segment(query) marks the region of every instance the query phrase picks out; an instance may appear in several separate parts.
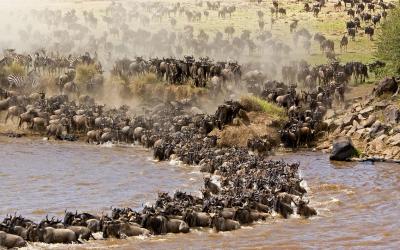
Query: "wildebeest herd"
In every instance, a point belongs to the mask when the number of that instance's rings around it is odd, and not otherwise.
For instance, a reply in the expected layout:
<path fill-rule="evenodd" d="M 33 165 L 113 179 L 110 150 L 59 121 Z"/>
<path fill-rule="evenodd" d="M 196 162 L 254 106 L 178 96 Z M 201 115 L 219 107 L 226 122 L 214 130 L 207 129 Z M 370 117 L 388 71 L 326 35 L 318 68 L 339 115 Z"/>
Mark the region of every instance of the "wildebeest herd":
<path fill-rule="evenodd" d="M 214 38 L 210 39 L 210 32 L 195 29 L 196 24 L 215 16 L 222 20 L 234 18 L 238 8 L 233 4 L 206 2 L 196 2 L 196 9 L 191 9 L 189 3 L 133 2 L 126 4 L 111 2 L 100 15 L 95 11 L 57 10 L 30 10 L 22 20 L 40 22 L 44 29 L 36 29 L 28 25 L 18 31 L 18 36 L 31 42 L 23 49 L 32 53 L 17 53 L 15 49 L 4 50 L 0 70 L 18 65 L 24 70 L 18 74 L 0 75 L 0 109 L 5 115 L 5 121 L 17 121 L 18 127 L 55 139 L 73 141 L 84 138 L 87 143 L 99 144 L 109 142 L 138 143 L 153 150 L 154 158 L 164 161 L 175 157 L 186 164 L 199 165 L 206 175 L 201 198 L 178 190 L 173 196 L 161 192 L 155 203 L 138 211 L 127 208 L 114 208 L 109 216 L 65 211 L 64 220 L 45 218 L 38 223 L 17 215 L 8 215 L 0 225 L 0 247 L 24 247 L 29 242 L 62 243 L 78 243 L 86 240 L 102 238 L 120 238 L 142 235 L 156 235 L 170 233 L 187 233 L 195 227 L 213 228 L 217 231 L 237 230 L 242 225 L 273 217 L 276 212 L 286 219 L 292 214 L 308 217 L 318 214 L 309 205 L 298 169 L 300 165 L 268 160 L 263 156 L 273 147 L 267 139 L 256 137 L 248 140 L 247 147 L 220 148 L 217 144 L 218 138 L 208 134 L 213 130 L 232 125 L 236 119 L 245 119 L 247 110 L 239 101 L 221 101 L 214 114 L 205 114 L 198 109 L 202 104 L 195 98 L 158 103 L 140 115 L 135 115 L 127 104 L 114 108 L 95 102 L 94 96 L 101 93 L 106 81 L 105 72 L 111 75 L 129 79 L 153 73 L 162 83 L 207 88 L 210 99 L 217 98 L 218 94 L 245 91 L 284 108 L 288 118 L 279 129 L 280 138 L 283 145 L 291 148 L 308 147 L 328 129 L 322 118 L 330 107 L 346 105 L 344 94 L 350 82 L 365 82 L 371 72 L 375 72 L 384 66 L 384 62 L 376 61 L 368 65 L 357 61 L 340 63 L 336 60 L 334 41 L 317 32 L 313 35 L 306 28 L 298 28 L 299 20 L 294 20 L 288 25 L 294 41 L 294 48 L 265 29 L 264 11 L 257 11 L 259 31 L 242 30 L 240 36 L 232 25 L 214 33 Z M 391 3 L 349 0 L 334 4 L 335 11 L 341 11 L 343 7 L 351 19 L 346 22 L 347 33 L 340 41 L 340 49 L 346 52 L 349 35 L 353 40 L 364 22 L 364 33 L 372 39 L 375 27 L 393 6 Z M 318 43 L 322 52 L 330 59 L 330 63 L 312 66 L 302 60 L 291 60 L 293 54 L 310 53 L 312 39 Z M 271 10 L 271 30 L 279 18 L 285 19 L 289 11 L 283 3 L 273 0 Z M 83 88 L 77 84 L 77 70 L 80 65 L 94 66 L 90 78 L 85 80 Z M 313 4 L 305 3 L 304 10 L 317 17 L 326 4 L 324 0 L 319 0 Z M 43 77 L 49 77 L 56 91 L 54 95 L 48 94 L 48 86 L 43 85 Z M 188 24 L 178 29 L 180 17 L 186 17 Z M 1 41 L 1 48 L 15 47 L 13 43 Z M 171 26 L 167 29 L 155 29 L 153 25 Z M 43 40 L 50 46 L 42 48 Z M 269 59 L 251 60 L 256 57 Z"/>
<path fill-rule="evenodd" d="M 181 58 L 185 55 L 193 55 L 204 58 L 209 57 L 221 61 L 229 59 L 243 62 L 255 60 L 279 65 L 286 62 L 293 57 L 305 56 L 304 51 L 310 51 L 312 39 L 312 34 L 305 27 L 301 27 L 301 20 L 294 19 L 290 22 L 289 27 L 293 39 L 293 43 L 283 40 L 271 31 L 265 29 L 266 22 L 265 17 L 270 14 L 260 9 L 256 11 L 256 22 L 260 25 L 260 30 L 243 29 L 238 31 L 233 25 L 209 30 L 199 27 L 198 23 L 209 23 L 208 18 L 214 18 L 217 23 L 219 18 L 224 20 L 234 18 L 239 6 L 246 7 L 246 3 L 207 2 L 196 5 L 186 2 L 179 3 L 157 2 L 136 2 L 132 1 L 127 3 L 114 2 L 99 9 L 78 11 L 69 7 L 57 9 L 47 8 L 34 8 L 15 15 L 14 10 L 3 10 L 4 14 L 8 16 L 13 22 L 25 24 L 24 28 L 16 29 L 3 28 L 9 32 L 7 37 L 14 36 L 29 42 L 22 44 L 18 41 L 0 40 L 1 48 L 15 48 L 22 51 L 41 51 L 46 43 L 46 50 L 52 52 L 55 56 L 48 56 L 56 62 L 50 62 L 39 52 L 23 59 L 24 64 L 35 60 L 38 66 L 52 64 L 53 70 L 70 64 L 77 56 L 71 58 L 57 57 L 56 54 L 69 55 L 78 55 L 88 51 L 92 54 L 96 53 L 106 69 L 111 69 L 113 62 L 126 57 L 135 58 L 138 54 L 149 57 Z M 346 24 L 347 34 L 353 38 L 365 22 L 364 33 L 373 37 L 375 25 L 379 23 L 381 15 L 385 19 L 388 10 L 395 6 L 391 3 L 386 3 L 382 1 L 375 3 L 365 0 L 360 3 L 356 1 L 346 1 L 343 7 L 350 17 Z M 271 8 L 273 12 L 271 26 L 281 19 L 286 23 L 289 17 L 283 15 L 289 11 L 285 3 L 273 1 Z M 318 39 L 327 54 L 333 56 L 334 45 L 329 44 L 331 40 L 320 34 L 325 41 Z M 312 7 L 305 7 L 304 11 L 320 10 L 328 5 L 324 0 L 316 1 Z M 346 35 L 339 44 L 344 50 L 347 46 L 348 40 Z M 341 10 L 342 2 L 338 1 L 337 11 Z M 281 18 L 274 17 L 274 13 L 282 13 Z"/>
<path fill-rule="evenodd" d="M 300 145 L 309 145 L 315 135 L 320 133 L 323 127 L 320 123 L 327 109 L 331 108 L 333 103 L 343 107 L 345 103 L 344 93 L 351 79 L 363 83 L 368 76 L 368 65 L 358 62 L 352 62 L 341 64 L 335 61 L 324 65 L 311 66 L 304 61 L 295 62 L 282 66 L 283 81 L 270 80 L 269 74 L 260 70 L 261 66 L 257 63 L 240 65 L 236 62 L 220 62 L 214 63 L 208 58 L 202 58 L 197 61 L 192 56 L 186 56 L 183 60 L 179 60 L 171 58 L 146 60 L 140 57 L 133 60 L 124 59 L 116 62 L 113 70 L 113 74 L 129 76 L 152 73 L 172 84 L 187 84 L 192 81 L 195 87 L 208 87 L 210 98 L 227 89 L 229 84 L 231 89 L 244 90 L 287 109 L 290 120 L 282 131 L 282 140 L 288 146 L 296 147 Z M 96 104 L 93 97 L 97 90 L 101 90 L 103 83 L 101 64 L 87 53 L 75 59 L 84 64 L 96 63 L 100 67 L 96 67 L 97 73 L 88 81 L 85 94 L 79 90 L 74 80 L 76 72 L 74 65 L 70 65 L 63 74 L 57 77 L 53 84 L 59 87 L 59 94 L 45 99 L 45 92 L 36 92 L 26 81 L 19 84 L 5 81 L 5 87 L 0 90 L 2 98 L 0 102 L 0 111 L 7 111 L 5 121 L 19 119 L 18 128 L 25 126 L 39 133 L 47 132 L 48 136 L 60 139 L 68 133 L 70 139 L 83 132 L 87 133 L 88 140 L 103 143 L 109 141 L 121 141 L 132 142 L 132 132 L 135 128 L 135 124 L 128 114 L 129 107 L 123 106 L 118 109 L 107 109 L 102 105 Z M 20 55 L 13 52 L 2 60 L 5 66 Z M 306 136 L 296 135 L 293 140 L 293 131 L 302 130 L 308 131 Z M 382 63 L 378 61 L 370 65 L 370 68 L 382 67 Z M 296 87 L 302 87 L 300 92 Z"/>
<path fill-rule="evenodd" d="M 283 162 L 268 160 L 261 155 L 250 154 L 246 148 L 217 148 L 217 136 L 209 136 L 208 133 L 216 127 L 222 127 L 228 124 L 244 110 L 239 102 L 229 102 L 219 107 L 215 115 L 191 114 L 186 111 L 191 107 L 190 103 L 180 102 L 159 105 L 146 115 L 131 117 L 127 116 L 127 107 L 105 110 L 103 106 L 96 105 L 88 100 L 82 100 L 81 106 L 73 106 L 66 96 L 61 95 L 48 98 L 40 97 L 34 105 L 44 105 L 53 110 L 47 130 L 49 136 L 63 137 L 64 122 L 72 115 L 72 119 L 70 131 L 84 131 L 94 128 L 86 133 L 88 142 L 102 142 L 119 139 L 131 142 L 135 141 L 147 147 L 152 147 L 155 159 L 166 160 L 173 155 L 185 163 L 200 165 L 202 171 L 218 178 L 205 177 L 202 197 L 197 197 L 181 192 L 176 192 L 172 198 L 167 194 L 161 194 L 153 206 L 144 208 L 140 213 L 129 209 L 113 209 L 111 216 L 67 213 L 63 221 L 45 219 L 38 224 L 18 216 L 6 217 L 0 225 L 0 229 L 5 232 L 2 244 L 8 247 L 23 246 L 26 240 L 33 242 L 37 241 L 49 243 L 70 243 L 89 239 L 92 233 L 101 232 L 103 238 L 114 237 L 119 238 L 140 235 L 174 233 L 188 233 L 192 227 L 211 227 L 218 231 L 228 231 L 240 228 L 240 224 L 247 224 L 255 221 L 269 218 L 272 212 L 279 213 L 285 218 L 294 213 L 307 217 L 315 215 L 316 211 L 308 206 L 304 196 L 307 192 L 301 184 L 302 180 L 298 174 L 298 164 L 287 164 Z M 32 122 L 34 129 L 43 125 L 44 113 L 31 109 L 21 115 L 21 123 L 33 117 Z M 262 143 L 253 143 L 253 150 L 262 152 L 264 148 Z"/>
<path fill-rule="evenodd" d="M 197 62 L 193 56 L 185 56 L 183 60 L 172 58 L 166 58 L 160 59 L 156 58 L 152 58 L 147 61 L 141 57 L 137 57 L 135 60 L 123 59 L 117 61 L 114 66 L 113 70 L 114 74 L 131 76 L 149 73 L 153 73 L 157 75 L 158 78 L 173 84 L 183 84 L 189 81 L 193 81 L 195 87 L 206 87 L 207 83 L 218 86 L 223 82 L 230 81 L 235 81 L 236 85 L 240 81 L 242 72 L 241 71 L 241 66 L 236 62 L 220 62 L 214 63 L 208 58 L 200 58 Z"/>

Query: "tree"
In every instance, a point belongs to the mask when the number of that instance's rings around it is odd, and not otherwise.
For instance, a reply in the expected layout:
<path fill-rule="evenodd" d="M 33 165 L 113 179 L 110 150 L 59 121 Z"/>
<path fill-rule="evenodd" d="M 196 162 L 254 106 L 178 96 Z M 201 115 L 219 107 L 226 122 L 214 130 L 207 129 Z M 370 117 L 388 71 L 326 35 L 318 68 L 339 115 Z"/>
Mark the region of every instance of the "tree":
<path fill-rule="evenodd" d="M 396 8 L 391 10 L 386 20 L 382 25 L 382 31 L 378 38 L 377 45 L 377 50 L 376 57 L 387 63 L 387 70 L 391 73 L 400 74 L 400 8 Z"/>

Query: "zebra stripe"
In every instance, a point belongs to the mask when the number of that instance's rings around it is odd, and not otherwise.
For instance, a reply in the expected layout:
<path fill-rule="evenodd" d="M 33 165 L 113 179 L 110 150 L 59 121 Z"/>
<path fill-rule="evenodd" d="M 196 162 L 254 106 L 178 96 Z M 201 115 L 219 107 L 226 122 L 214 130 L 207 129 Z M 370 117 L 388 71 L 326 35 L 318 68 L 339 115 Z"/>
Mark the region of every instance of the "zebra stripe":
<path fill-rule="evenodd" d="M 10 86 L 11 87 L 15 86 L 17 88 L 23 88 L 27 86 L 31 86 L 33 88 L 37 87 L 39 84 L 39 80 L 34 77 L 27 77 L 10 74 L 7 78 L 8 81 Z"/>
<path fill-rule="evenodd" d="M 70 68 L 75 68 L 76 66 L 79 62 L 79 57 L 73 56 L 68 56 L 70 57 L 66 58 L 68 62 Z"/>

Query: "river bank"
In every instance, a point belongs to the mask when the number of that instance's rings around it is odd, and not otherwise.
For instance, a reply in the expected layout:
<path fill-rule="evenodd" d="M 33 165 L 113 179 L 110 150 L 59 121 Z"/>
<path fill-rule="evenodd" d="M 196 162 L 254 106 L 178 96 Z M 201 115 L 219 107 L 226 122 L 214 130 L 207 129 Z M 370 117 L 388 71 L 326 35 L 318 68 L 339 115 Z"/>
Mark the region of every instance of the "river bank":
<path fill-rule="evenodd" d="M 355 98 L 349 102 L 349 106 L 344 110 L 330 110 L 325 116 L 324 121 L 327 125 L 329 129 L 329 133 L 321 140 L 317 148 L 321 150 L 329 150 L 334 139 L 341 136 L 350 137 L 354 144 L 361 154 L 360 158 L 355 160 L 364 160 L 379 161 L 400 162 L 400 129 L 398 122 L 400 117 L 399 104 L 399 99 L 397 95 L 393 95 L 397 88 L 397 83 L 393 90 L 384 90 L 381 94 L 376 92 L 387 84 L 387 79 L 383 79 L 380 83 L 377 84 L 375 89 L 366 95 Z"/>

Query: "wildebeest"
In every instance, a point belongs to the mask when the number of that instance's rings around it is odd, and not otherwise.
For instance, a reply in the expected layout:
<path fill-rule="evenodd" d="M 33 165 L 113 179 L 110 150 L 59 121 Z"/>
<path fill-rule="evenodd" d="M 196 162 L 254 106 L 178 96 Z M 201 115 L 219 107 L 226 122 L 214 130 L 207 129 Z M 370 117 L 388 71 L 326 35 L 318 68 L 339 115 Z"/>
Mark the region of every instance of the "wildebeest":
<path fill-rule="evenodd" d="M 231 219 L 225 219 L 223 216 L 219 215 L 215 215 L 212 217 L 212 221 L 211 224 L 216 231 L 230 231 L 235 230 L 240 228 L 240 223 Z"/>
<path fill-rule="evenodd" d="M 11 248 L 19 248 L 27 246 L 27 244 L 25 240 L 21 237 L 16 235 L 6 233 L 2 231 L 0 231 L 0 247 Z"/>
<path fill-rule="evenodd" d="M 341 40 L 340 43 L 340 48 L 342 52 L 343 49 L 343 47 L 345 51 L 347 51 L 348 39 L 346 35 L 344 35 Z"/>
<path fill-rule="evenodd" d="M 354 28 L 349 28 L 347 31 L 348 35 L 350 36 L 353 41 L 355 41 L 356 29 Z"/>
<path fill-rule="evenodd" d="M 365 27 L 364 31 L 366 35 L 368 35 L 370 40 L 374 39 L 372 38 L 374 34 L 374 28 L 370 26 L 366 26 L 368 27 Z"/>

